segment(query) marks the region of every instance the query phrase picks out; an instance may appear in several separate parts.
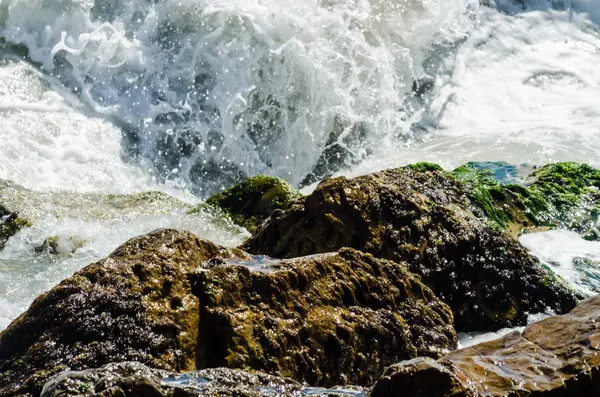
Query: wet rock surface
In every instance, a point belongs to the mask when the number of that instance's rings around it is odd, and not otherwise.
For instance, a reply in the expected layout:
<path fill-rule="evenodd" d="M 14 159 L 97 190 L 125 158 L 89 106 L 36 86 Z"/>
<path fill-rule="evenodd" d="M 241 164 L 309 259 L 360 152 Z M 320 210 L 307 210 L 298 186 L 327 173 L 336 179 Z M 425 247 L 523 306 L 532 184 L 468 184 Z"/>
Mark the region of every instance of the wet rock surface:
<path fill-rule="evenodd" d="M 64 254 L 73 254 L 79 249 L 85 245 L 85 239 L 75 236 L 64 236 L 54 235 L 56 236 L 51 236 L 45 239 L 42 244 L 34 248 L 34 251 L 38 253 L 47 253 L 55 255 Z"/>
<path fill-rule="evenodd" d="M 345 396 L 366 396 L 366 391 L 361 388 L 328 390 L 308 389 L 297 382 L 260 373 L 252 374 L 240 370 L 221 368 L 210 369 L 180 374 L 151 368 L 135 362 L 124 362 L 122 363 L 112 363 L 102 367 L 80 371 L 66 371 L 55 376 L 47 382 L 41 395 L 43 397 L 93 396 L 152 397 L 167 397 L 218 396 L 253 397 L 278 395 L 283 396 L 301 396 L 305 395 L 324 396 L 332 395 Z"/>
<path fill-rule="evenodd" d="M 351 179 L 335 178 L 322 182 L 313 193 L 287 210 L 275 212 L 242 247 L 252 253 L 287 258 L 322 252 L 330 252 L 346 246 L 399 262 L 408 262 L 411 271 L 422 276 L 423 282 L 453 309 L 457 330 L 491 330 L 525 324 L 527 314 L 552 310 L 561 314 L 573 308 L 578 298 L 546 270 L 511 237 L 476 214 L 478 210 L 470 201 L 465 184 L 433 164 L 417 164 L 412 166 L 390 170 Z"/>
<path fill-rule="evenodd" d="M 387 366 L 396 361 L 421 355 L 437 357 L 457 346 L 451 310 L 402 265 L 348 249 L 333 253 L 274 263 L 268 271 L 252 271 L 243 264 L 253 258 L 240 250 L 222 248 L 189 233 L 172 230 L 159 230 L 127 242 L 105 259 L 85 268 L 35 300 L 29 309 L 0 334 L 0 396 L 39 395 L 47 379 L 61 371 L 94 368 L 113 362 L 134 360 L 154 368 L 178 372 L 220 366 L 267 371 L 316 385 L 367 384 L 376 380 Z"/>
<path fill-rule="evenodd" d="M 32 224 L 30 222 L 20 217 L 18 213 L 10 211 L 0 203 L 0 250 L 4 249 L 5 246 L 9 238 L 19 232 L 22 228 L 30 226 Z"/>
<path fill-rule="evenodd" d="M 221 252 L 220 248 L 189 233 L 170 230 L 156 232 L 132 239 L 112 253 L 108 258 L 85 268 L 35 300 L 29 309 L 0 334 L 0 395 L 26 394 L 37 395 L 48 376 L 63 370 L 96 367 L 113 361 L 134 360 L 159 368 L 181 371 L 195 369 L 195 351 L 198 332 L 198 299 L 192 295 L 187 273 Z"/>
<path fill-rule="evenodd" d="M 429 359 L 416 359 L 391 366 L 373 388 L 371 397 L 415 397 L 466 397 L 523 396 L 556 397 L 595 396 L 600 394 L 600 297 L 597 296 L 582 303 L 569 314 L 547 318 L 527 327 L 522 334 L 515 332 L 497 340 L 480 344 L 454 352 L 436 361 Z"/>
<path fill-rule="evenodd" d="M 219 208 L 232 218 L 235 223 L 244 227 L 251 232 L 254 232 L 261 223 L 270 216 L 273 211 L 286 209 L 301 196 L 290 184 L 279 178 L 259 175 L 248 179 L 222 192 L 216 194 L 207 199 L 205 203 L 191 212 L 197 211 L 207 205 Z"/>
<path fill-rule="evenodd" d="M 363 385 L 373 382 L 382 372 L 386 363 L 393 362 L 394 357 L 438 356 L 445 350 L 454 348 L 456 342 L 450 309 L 402 265 L 350 249 L 343 249 L 337 253 L 320 255 L 281 262 L 276 273 L 254 272 L 239 266 L 218 266 L 194 275 L 195 291 L 201 302 L 200 339 L 213 342 L 199 346 L 197 361 L 200 368 L 221 366 L 258 369 L 300 380 L 312 385 L 358 384 Z"/>

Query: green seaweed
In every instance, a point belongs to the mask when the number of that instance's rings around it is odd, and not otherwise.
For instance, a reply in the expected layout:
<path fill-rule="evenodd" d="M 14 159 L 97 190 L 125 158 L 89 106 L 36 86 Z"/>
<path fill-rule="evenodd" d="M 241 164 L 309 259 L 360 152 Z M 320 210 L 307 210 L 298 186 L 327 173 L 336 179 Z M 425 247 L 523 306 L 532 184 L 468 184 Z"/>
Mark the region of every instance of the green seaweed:
<path fill-rule="evenodd" d="M 424 162 L 420 162 L 412 164 L 402 167 L 403 168 L 413 169 L 413 170 L 422 172 L 435 171 L 443 171 L 442 167 L 434 163 Z"/>
<path fill-rule="evenodd" d="M 190 214 L 199 213 L 208 206 L 219 208 L 237 224 L 242 226 L 253 233 L 263 221 L 270 216 L 272 212 L 279 209 L 284 210 L 288 208 L 301 197 L 300 193 L 284 180 L 276 177 L 259 175 L 246 180 L 210 197 L 206 202 L 189 211 Z"/>
<path fill-rule="evenodd" d="M 488 219 L 502 228 L 517 234 L 530 227 L 563 227 L 579 231 L 590 239 L 596 238 L 595 224 L 598 218 L 598 207 L 596 203 L 599 195 L 598 190 L 600 186 L 600 171 L 589 166 L 575 163 L 559 163 L 542 166 L 529 175 L 525 186 L 516 184 L 502 184 L 495 180 L 490 171 L 477 168 L 474 163 L 469 163 L 451 172 L 455 177 L 466 184 L 468 196 L 476 207 L 480 209 Z"/>

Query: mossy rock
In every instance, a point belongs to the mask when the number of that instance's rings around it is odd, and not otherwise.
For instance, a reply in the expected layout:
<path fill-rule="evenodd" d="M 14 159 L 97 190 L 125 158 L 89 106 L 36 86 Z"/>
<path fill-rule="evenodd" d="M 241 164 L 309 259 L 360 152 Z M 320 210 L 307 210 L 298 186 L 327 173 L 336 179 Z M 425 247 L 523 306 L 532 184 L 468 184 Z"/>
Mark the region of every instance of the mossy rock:
<path fill-rule="evenodd" d="M 493 176 L 490 170 L 479 168 L 476 163 L 469 163 L 453 171 L 453 175 L 466 184 L 468 195 L 473 204 L 481 210 L 486 217 L 502 228 L 510 231 L 514 237 L 524 230 L 534 227 L 566 228 L 576 230 L 590 239 L 596 239 L 600 233 L 596 226 L 600 209 L 598 202 L 600 195 L 600 171 L 587 165 L 568 162 L 544 165 L 533 171 L 522 185 L 513 183 L 502 184 Z"/>
<path fill-rule="evenodd" d="M 252 233 L 276 210 L 285 210 L 301 197 L 300 193 L 284 180 L 276 177 L 258 175 L 248 179 L 220 193 L 214 195 L 205 201 L 205 205 L 219 208 L 237 224 L 244 227 Z M 190 211 L 192 213 L 201 211 L 202 205 Z"/>
<path fill-rule="evenodd" d="M 545 198 L 537 193 L 517 184 L 502 184 L 497 181 L 490 170 L 478 168 L 475 164 L 469 163 L 453 171 L 453 175 L 465 184 L 465 191 L 470 200 L 481 213 L 479 215 L 487 218 L 501 228 L 509 230 L 511 234 L 516 237 L 523 228 L 540 225 L 538 218 L 541 212 L 548 211 L 548 204 Z"/>
<path fill-rule="evenodd" d="M 198 329 L 198 300 L 190 293 L 191 289 L 187 274 L 198 267 L 201 263 L 223 251 L 212 243 L 200 240 L 190 233 L 162 230 L 129 240 L 106 259 L 88 266 L 35 300 L 29 309 L 10 324 L 0 335 L 0 395 L 39 395 L 47 378 L 63 370 L 88 368 L 114 361 L 138 361 L 153 367 L 178 371 L 195 369 L 195 358 Z"/>
<path fill-rule="evenodd" d="M 9 211 L 5 206 L 0 205 L 0 250 L 2 250 L 10 237 L 11 237 L 17 233 L 22 229 L 26 227 L 31 227 L 33 223 L 23 218 L 19 217 L 17 212 L 13 212 Z"/>
<path fill-rule="evenodd" d="M 346 384 L 369 385 L 383 372 L 385 362 L 394 362 L 395 357 L 438 356 L 444 351 L 453 349 L 456 342 L 451 310 L 422 283 L 419 277 L 408 271 L 408 265 L 385 260 L 345 247 L 337 252 L 279 261 L 274 272 L 253 271 L 246 267 L 232 266 L 222 263 L 194 276 L 195 290 L 201 303 L 200 316 L 200 335 L 203 340 L 210 341 L 197 357 L 198 367 L 222 367 L 256 369 L 288 377 L 313 385 L 329 386 Z"/>
<path fill-rule="evenodd" d="M 443 171 L 442 167 L 436 164 L 427 162 L 419 162 L 402 167 L 402 168 L 406 168 L 421 172 L 432 171 Z"/>
<path fill-rule="evenodd" d="M 466 182 L 435 166 L 421 164 L 381 172 L 350 179 L 342 177 L 323 181 L 314 192 L 286 211 L 275 212 L 243 246 L 248 252 L 282 258 L 294 257 L 332 251 L 344 247 L 351 247 L 380 257 L 410 264 L 410 270 L 422 276 L 424 282 L 453 309 L 457 329 L 461 331 L 492 330 L 526 324 L 527 314 L 546 312 L 548 307 L 560 313 L 570 310 L 577 301 L 576 295 L 554 277 L 514 239 L 487 220 L 484 215 L 496 216 L 499 222 L 505 222 L 513 214 L 499 211 L 494 214 L 495 207 L 491 206 L 487 214 L 475 213 L 478 207 L 472 204 L 473 190 Z M 499 193 L 505 193 L 490 176 L 481 183 L 481 191 L 488 203 L 496 203 L 496 186 Z M 478 182 L 486 174 L 477 173 Z"/>

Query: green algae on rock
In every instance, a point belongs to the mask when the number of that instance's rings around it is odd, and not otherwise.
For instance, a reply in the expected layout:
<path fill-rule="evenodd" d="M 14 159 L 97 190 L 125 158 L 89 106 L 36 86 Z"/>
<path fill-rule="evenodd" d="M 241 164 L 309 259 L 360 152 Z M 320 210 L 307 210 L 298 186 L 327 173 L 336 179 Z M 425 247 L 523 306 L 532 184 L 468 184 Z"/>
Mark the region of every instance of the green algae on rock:
<path fill-rule="evenodd" d="M 280 262 L 272 273 L 253 271 L 239 264 L 252 258 L 240 250 L 222 248 L 186 232 L 159 230 L 127 242 L 102 261 L 90 265 L 35 300 L 29 309 L 0 334 L 0 396 L 39 395 L 47 379 L 61 371 L 94 368 L 113 362 L 136 361 L 155 368 L 178 372 L 221 366 L 268 371 L 319 385 L 347 383 L 367 384 L 377 379 L 388 364 L 420 355 L 438 357 L 457 346 L 451 310 L 402 265 L 348 249 L 339 252 Z"/>
<path fill-rule="evenodd" d="M 510 231 L 513 236 L 517 236 L 522 230 L 535 226 L 562 227 L 578 231 L 591 239 L 600 234 L 597 224 L 600 207 L 598 203 L 600 196 L 600 171 L 584 164 L 564 162 L 543 166 L 533 171 L 525 181 L 524 185 L 499 183 L 488 170 L 478 168 L 476 163 L 469 163 L 453 171 L 453 175 L 466 183 L 470 200 L 492 221 L 501 227 Z"/>
<path fill-rule="evenodd" d="M 30 221 L 20 217 L 18 213 L 9 211 L 7 208 L 0 204 L 0 250 L 2 250 L 10 237 L 11 237 L 17 233 L 22 229 L 26 227 L 30 227 L 32 225 Z"/>
<path fill-rule="evenodd" d="M 215 194 L 205 201 L 206 205 L 217 207 L 230 216 L 235 223 L 246 228 L 249 232 L 254 232 L 260 224 L 276 210 L 284 210 L 290 207 L 295 201 L 301 197 L 300 193 L 293 188 L 289 183 L 280 178 L 260 175 L 248 179 L 222 192 Z M 191 211 L 191 212 L 198 211 L 199 207 Z"/>
<path fill-rule="evenodd" d="M 274 213 L 243 246 L 248 252 L 286 258 L 336 250 L 346 246 L 399 262 L 409 262 L 411 271 L 422 276 L 423 282 L 453 309 L 457 329 L 465 331 L 491 330 L 525 324 L 527 315 L 552 310 L 563 313 L 573 308 L 577 300 L 575 294 L 556 281 L 540 263 L 507 234 L 473 214 L 465 184 L 446 172 L 430 166 L 419 166 L 388 170 L 351 179 L 341 177 L 323 181 L 312 194 L 287 210 Z"/>
<path fill-rule="evenodd" d="M 529 326 L 522 333 L 514 332 L 502 338 L 456 351 L 436 361 L 424 357 L 396 364 L 387 369 L 385 375 L 375 384 L 370 397 L 500 397 L 508 396 L 565 397 L 596 396 L 600 393 L 600 297 L 596 296 L 582 303 L 569 314 L 547 318 Z"/>
<path fill-rule="evenodd" d="M 432 171 L 443 171 L 442 167 L 436 164 L 427 162 L 418 162 L 420 163 L 416 163 L 405 166 L 402 168 L 406 168 L 421 172 Z"/>

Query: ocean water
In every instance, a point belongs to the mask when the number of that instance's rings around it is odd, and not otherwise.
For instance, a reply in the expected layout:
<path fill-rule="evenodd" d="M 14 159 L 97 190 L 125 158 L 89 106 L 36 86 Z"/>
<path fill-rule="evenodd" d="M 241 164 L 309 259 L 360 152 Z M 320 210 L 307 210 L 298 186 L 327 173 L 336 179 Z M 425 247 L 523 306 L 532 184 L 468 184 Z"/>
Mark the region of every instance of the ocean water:
<path fill-rule="evenodd" d="M 130 237 L 161 227 L 182 227 L 224 245 L 237 246 L 248 233 L 210 214 L 191 216 L 186 211 L 213 192 L 258 173 L 280 176 L 299 187 L 308 187 L 330 175 L 356 175 L 419 161 L 433 161 L 450 170 L 468 161 L 504 161 L 514 164 L 539 164 L 569 160 L 600 166 L 600 3 L 596 0 L 252 0 L 0 0 L 0 179 L 14 183 L 10 200 L 25 200 L 24 213 L 34 220 L 34 226 L 13 237 L 0 255 L 0 330 L 25 310 L 35 297 L 87 264 L 105 256 Z M 557 231 L 524 235 L 520 242 L 579 291 L 590 294 L 600 291 L 600 243 L 585 241 L 572 232 Z M 60 236 L 59 255 L 34 251 L 50 236 Z M 168 194 L 153 200 L 139 199 L 136 193 L 158 191 Z M 74 237 L 82 246 L 72 253 Z"/>

